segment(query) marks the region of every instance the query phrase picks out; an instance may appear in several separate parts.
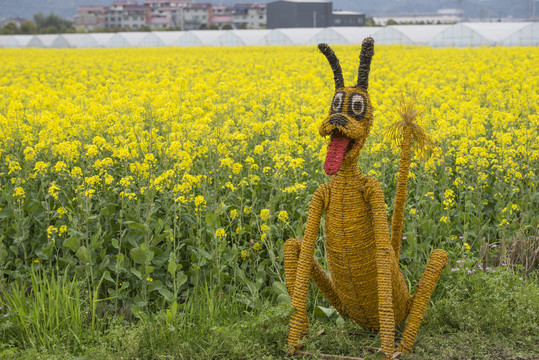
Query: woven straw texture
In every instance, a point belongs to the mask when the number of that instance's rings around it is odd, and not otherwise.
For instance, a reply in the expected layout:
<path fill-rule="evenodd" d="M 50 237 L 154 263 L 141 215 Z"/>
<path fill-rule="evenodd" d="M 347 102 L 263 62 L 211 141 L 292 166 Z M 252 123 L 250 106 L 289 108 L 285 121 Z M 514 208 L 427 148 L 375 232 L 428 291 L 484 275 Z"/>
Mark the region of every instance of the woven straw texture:
<path fill-rule="evenodd" d="M 285 244 L 284 258 L 286 282 L 295 312 L 291 316 L 288 342 L 292 352 L 298 349 L 301 338 L 306 335 L 309 325 L 306 309 L 310 279 L 316 284 L 338 312 L 364 327 L 380 331 L 381 347 L 387 357 L 391 357 L 395 351 L 408 352 L 412 347 L 427 304 L 447 260 L 445 251 L 437 250 L 432 253 L 425 272 L 412 297 L 409 292 L 398 263 L 406 197 L 406 185 L 410 160 L 412 132 L 411 127 L 403 126 L 401 146 L 402 153 L 390 238 L 384 194 L 380 185 L 374 178 L 365 177 L 357 167 L 358 158 L 372 125 L 372 109 L 367 90 L 369 73 L 374 44 L 371 38 L 366 38 L 362 47 L 357 86 L 343 88 L 342 73 L 337 57 L 326 44 L 319 45 L 319 49 L 327 58 L 334 73 L 336 93 L 329 114 L 320 127 L 320 134 L 331 138 L 324 170 L 332 176 L 329 182 L 320 186 L 314 194 L 311 202 L 303 240 L 289 239 Z M 326 253 L 331 279 L 313 257 L 321 218 L 325 212 Z M 408 317 L 399 347 L 395 350 L 395 325 L 404 321 Z"/>

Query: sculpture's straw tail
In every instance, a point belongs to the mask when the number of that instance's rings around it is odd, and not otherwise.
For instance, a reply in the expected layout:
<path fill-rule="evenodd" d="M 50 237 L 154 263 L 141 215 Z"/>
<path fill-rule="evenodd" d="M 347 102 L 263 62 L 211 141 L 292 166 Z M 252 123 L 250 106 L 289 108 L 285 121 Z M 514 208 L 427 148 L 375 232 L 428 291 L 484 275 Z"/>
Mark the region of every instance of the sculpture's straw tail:
<path fill-rule="evenodd" d="M 398 259 L 400 255 L 401 240 L 404 218 L 404 208 L 407 196 L 407 186 L 409 170 L 411 158 L 411 147 L 412 129 L 406 126 L 403 130 L 402 146 L 401 151 L 401 156 L 397 184 L 397 188 L 394 201 L 394 207 L 391 225 L 391 244 Z"/>
<path fill-rule="evenodd" d="M 396 194 L 395 193 L 394 207 L 391 225 L 391 244 L 395 251 L 396 256 L 400 256 L 401 241 L 404 219 L 404 211 L 407 195 L 407 184 L 411 159 L 412 143 L 418 152 L 422 153 L 431 142 L 427 135 L 421 127 L 416 121 L 417 117 L 423 112 L 415 109 L 415 93 L 410 99 L 406 99 L 401 93 L 398 112 L 402 120 L 395 123 L 388 129 L 387 134 L 390 138 L 396 141 L 401 149 L 401 159 L 399 169 Z"/>

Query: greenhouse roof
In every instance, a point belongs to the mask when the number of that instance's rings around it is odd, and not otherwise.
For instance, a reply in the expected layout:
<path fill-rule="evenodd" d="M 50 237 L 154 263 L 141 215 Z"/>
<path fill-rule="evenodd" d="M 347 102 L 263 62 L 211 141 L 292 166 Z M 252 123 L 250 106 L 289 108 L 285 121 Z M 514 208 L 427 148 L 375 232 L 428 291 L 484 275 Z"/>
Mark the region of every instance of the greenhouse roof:
<path fill-rule="evenodd" d="M 198 38 L 201 43 L 201 45 L 206 46 L 214 46 L 216 41 L 219 37 L 223 35 L 223 31 L 217 30 L 195 30 L 191 31 L 188 31 L 197 38 Z"/>
<path fill-rule="evenodd" d="M 493 44 L 495 44 L 504 40 L 512 34 L 520 30 L 529 24 L 529 23 L 520 22 L 516 23 L 498 22 L 493 23 L 464 23 L 461 25 L 468 27 L 482 36 L 486 39 Z"/>
<path fill-rule="evenodd" d="M 501 45 L 506 46 L 539 46 L 539 22 L 535 22 L 533 23 L 527 23 L 527 25 L 519 30 L 513 33 L 502 42 Z"/>
<path fill-rule="evenodd" d="M 150 47 L 173 46 L 223 46 L 266 45 L 310 45 L 324 42 L 331 44 L 360 44 L 365 37 L 372 36 L 378 44 L 393 44 L 426 45 L 435 47 L 501 46 L 539 46 L 539 23 L 523 23 L 460 23 L 452 25 L 399 25 L 383 27 L 340 27 L 318 28 L 291 28 L 267 30 L 220 30 L 167 31 L 75 34 L 9 35 L 0 35 L 0 47 L 92 48 L 99 47 Z"/>
<path fill-rule="evenodd" d="M 383 28 L 377 27 L 332 27 L 327 29 L 329 29 L 343 37 L 349 44 L 361 44 L 365 37 L 373 36 Z M 331 44 L 331 41 L 327 42 Z"/>
<path fill-rule="evenodd" d="M 1 42 L 3 47 L 27 47 L 28 45 L 34 37 L 33 35 L 5 35 L 0 37 L 4 38 Z"/>
<path fill-rule="evenodd" d="M 65 39 L 69 46 L 67 47 L 73 47 L 71 48 L 77 47 L 81 47 L 78 45 L 80 45 L 83 39 L 86 34 L 81 34 L 76 33 L 72 34 L 66 34 L 62 35 L 64 39 Z"/>
<path fill-rule="evenodd" d="M 426 44 L 433 38 L 438 34 L 443 31 L 450 27 L 452 25 L 395 25 L 389 27 L 398 31 L 406 36 L 412 43 L 417 44 Z"/>

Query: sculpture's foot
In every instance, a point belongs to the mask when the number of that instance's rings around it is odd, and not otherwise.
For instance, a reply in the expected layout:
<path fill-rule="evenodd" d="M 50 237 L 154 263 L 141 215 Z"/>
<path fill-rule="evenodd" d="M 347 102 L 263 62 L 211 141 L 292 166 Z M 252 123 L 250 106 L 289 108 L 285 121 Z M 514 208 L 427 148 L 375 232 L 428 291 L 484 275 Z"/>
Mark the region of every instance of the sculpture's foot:
<path fill-rule="evenodd" d="M 444 250 L 434 250 L 429 259 L 425 272 L 418 285 L 414 295 L 412 304 L 402 339 L 397 351 L 404 353 L 408 353 L 411 349 L 416 338 L 419 326 L 423 319 L 424 313 L 431 295 L 440 276 L 449 258 Z"/>

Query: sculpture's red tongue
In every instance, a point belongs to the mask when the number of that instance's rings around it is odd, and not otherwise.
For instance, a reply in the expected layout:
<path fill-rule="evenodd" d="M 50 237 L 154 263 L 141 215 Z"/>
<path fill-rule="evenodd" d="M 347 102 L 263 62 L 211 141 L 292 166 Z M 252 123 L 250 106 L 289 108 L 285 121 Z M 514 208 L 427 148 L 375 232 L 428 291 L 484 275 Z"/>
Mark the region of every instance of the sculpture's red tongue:
<path fill-rule="evenodd" d="M 325 161 L 324 168 L 325 172 L 329 175 L 333 175 L 337 173 L 340 168 L 346 152 L 350 139 L 344 136 L 339 134 L 332 137 L 330 144 L 328 146 L 328 150 Z"/>

